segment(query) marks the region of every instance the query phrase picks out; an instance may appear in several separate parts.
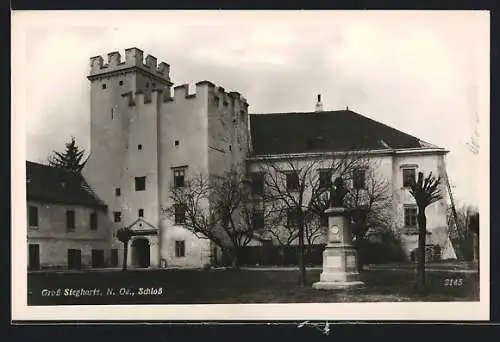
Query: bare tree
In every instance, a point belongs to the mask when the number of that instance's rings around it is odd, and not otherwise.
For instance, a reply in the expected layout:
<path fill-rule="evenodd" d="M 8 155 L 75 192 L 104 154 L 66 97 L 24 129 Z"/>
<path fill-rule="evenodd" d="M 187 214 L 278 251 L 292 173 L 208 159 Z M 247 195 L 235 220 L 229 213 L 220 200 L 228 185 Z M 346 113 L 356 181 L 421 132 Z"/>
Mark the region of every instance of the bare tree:
<path fill-rule="evenodd" d="M 449 208 L 447 214 L 451 240 L 455 246 L 455 251 L 459 253 L 458 258 L 464 260 L 472 260 L 474 257 L 474 241 L 475 239 L 474 234 L 478 235 L 477 227 L 474 223 L 478 213 L 477 208 L 465 205 L 456 209 L 456 216 L 452 213 L 452 208 Z"/>
<path fill-rule="evenodd" d="M 248 245 L 259 228 L 254 222 L 254 214 L 261 209 L 258 204 L 252 197 L 250 184 L 244 176 L 234 171 L 230 171 L 220 176 L 214 176 L 196 175 L 186 180 L 183 187 L 171 187 L 169 197 L 173 205 L 162 209 L 164 213 L 170 216 L 174 216 L 176 222 L 197 235 L 206 237 L 219 247 L 225 254 L 230 256 L 234 267 L 238 266 L 241 250 L 244 246 Z"/>
<path fill-rule="evenodd" d="M 265 203 L 272 203 L 273 207 L 287 213 L 287 221 L 284 229 L 295 230 L 299 246 L 298 256 L 300 275 L 299 284 L 306 285 L 306 277 L 304 257 L 304 249 L 307 227 L 312 232 L 316 229 L 320 229 L 311 213 L 318 209 L 318 203 L 327 200 L 332 186 L 331 181 L 332 176 L 348 178 L 350 173 L 355 170 L 363 159 L 361 155 L 344 153 L 337 154 L 335 158 L 320 157 L 311 159 L 297 158 L 284 158 L 277 161 L 273 160 L 265 161 L 258 166 L 258 171 L 264 174 L 265 189 L 263 197 Z M 318 210 L 321 214 L 325 211 Z M 319 173 L 320 169 L 325 172 Z"/>
<path fill-rule="evenodd" d="M 436 178 L 432 176 L 432 171 L 425 179 L 422 172 L 419 171 L 417 181 L 413 180 L 410 186 L 410 192 L 416 202 L 418 208 L 417 219 L 419 231 L 418 240 L 418 256 L 417 279 L 416 285 L 419 292 L 423 291 L 425 287 L 425 251 L 427 230 L 426 227 L 426 216 L 425 211 L 426 207 L 442 199 L 442 195 L 439 187 L 440 183 L 440 177 Z"/>

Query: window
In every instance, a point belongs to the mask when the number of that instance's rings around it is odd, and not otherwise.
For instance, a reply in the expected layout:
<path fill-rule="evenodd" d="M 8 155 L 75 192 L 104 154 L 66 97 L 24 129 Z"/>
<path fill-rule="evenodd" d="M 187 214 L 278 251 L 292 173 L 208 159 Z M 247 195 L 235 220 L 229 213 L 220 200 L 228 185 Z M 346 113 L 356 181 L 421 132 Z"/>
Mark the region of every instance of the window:
<path fill-rule="evenodd" d="M 410 187 L 413 181 L 414 183 L 416 176 L 416 170 L 413 168 L 406 168 L 402 170 L 403 182 L 403 187 Z"/>
<path fill-rule="evenodd" d="M 223 104 L 224 107 L 227 107 L 229 103 L 226 101 L 224 101 Z"/>
<path fill-rule="evenodd" d="M 175 256 L 178 257 L 185 257 L 185 241 L 175 241 Z"/>
<path fill-rule="evenodd" d="M 173 169 L 174 175 L 174 187 L 178 188 L 180 187 L 184 187 L 185 183 L 185 169 L 183 168 Z"/>
<path fill-rule="evenodd" d="M 417 208 L 416 206 L 413 206 L 409 207 L 405 207 L 404 210 L 404 217 L 405 227 L 417 227 Z"/>
<path fill-rule="evenodd" d="M 149 84 L 148 81 L 145 85 L 146 88 L 149 88 Z"/>
<path fill-rule="evenodd" d="M 66 213 L 66 225 L 67 231 L 73 231 L 75 228 L 75 212 L 72 210 L 67 210 Z"/>
<path fill-rule="evenodd" d="M 142 144 L 139 144 L 137 148 L 139 149 L 137 150 L 142 150 Z"/>
<path fill-rule="evenodd" d="M 175 204 L 174 207 L 174 218 L 175 224 L 183 224 L 185 221 L 185 206 L 181 204 Z"/>
<path fill-rule="evenodd" d="M 287 227 L 292 228 L 297 226 L 297 213 L 295 209 L 288 209 L 287 216 Z"/>
<path fill-rule="evenodd" d="M 140 177 L 135 177 L 135 190 L 138 191 L 144 191 L 146 188 L 146 177 L 144 176 Z"/>
<path fill-rule="evenodd" d="M 262 173 L 252 173 L 251 175 L 252 193 L 255 195 L 263 195 L 264 191 L 264 174 Z"/>
<path fill-rule="evenodd" d="M 331 188 L 332 184 L 331 178 L 332 176 L 332 171 L 330 170 L 319 170 L 319 189 L 327 189 Z"/>
<path fill-rule="evenodd" d="M 232 145 L 229 145 L 229 151 L 232 151 Z"/>
<path fill-rule="evenodd" d="M 257 211 L 253 213 L 252 222 L 254 231 L 255 230 L 260 230 L 264 228 L 264 213 L 260 211 Z"/>
<path fill-rule="evenodd" d="M 121 222 L 121 212 L 115 211 L 113 214 L 114 218 L 114 222 L 116 223 Z"/>
<path fill-rule="evenodd" d="M 174 144 L 176 147 L 179 146 L 179 140 L 175 140 Z"/>
<path fill-rule="evenodd" d="M 118 188 L 115 188 L 115 196 L 119 197 L 120 195 L 121 197 L 121 190 L 118 186 Z"/>
<path fill-rule="evenodd" d="M 217 108 L 219 105 L 220 101 L 219 97 L 215 96 L 214 99 L 214 104 Z"/>
<path fill-rule="evenodd" d="M 28 211 L 29 217 L 28 219 L 30 228 L 31 227 L 38 227 L 39 223 L 38 222 L 38 208 L 34 206 L 29 206 Z"/>
<path fill-rule="evenodd" d="M 124 84 L 123 80 L 120 80 L 119 83 L 120 86 L 123 86 L 123 82 Z"/>
<path fill-rule="evenodd" d="M 107 85 L 106 84 L 102 84 L 102 89 L 106 89 Z"/>
<path fill-rule="evenodd" d="M 286 176 L 287 190 L 292 191 L 297 191 L 299 188 L 299 177 L 297 173 L 298 172 L 290 172 L 286 174 Z"/>
<path fill-rule="evenodd" d="M 353 187 L 356 189 L 364 189 L 365 187 L 365 170 L 363 169 L 355 169 L 353 172 Z"/>
<path fill-rule="evenodd" d="M 144 215 L 144 209 L 138 209 L 138 217 L 143 217 Z"/>
<path fill-rule="evenodd" d="M 95 231 L 98 229 L 98 218 L 97 213 L 91 213 L 90 216 L 90 230 Z"/>
<path fill-rule="evenodd" d="M 111 120 L 114 120 L 114 108 L 111 108 Z"/>

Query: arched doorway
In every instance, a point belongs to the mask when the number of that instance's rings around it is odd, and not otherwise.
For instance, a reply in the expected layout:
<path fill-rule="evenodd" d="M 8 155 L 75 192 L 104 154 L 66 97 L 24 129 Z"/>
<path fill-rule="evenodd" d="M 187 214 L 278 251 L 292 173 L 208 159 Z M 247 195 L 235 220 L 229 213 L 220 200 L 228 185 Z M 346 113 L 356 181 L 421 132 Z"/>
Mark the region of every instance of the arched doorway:
<path fill-rule="evenodd" d="M 146 268 L 150 266 L 150 245 L 148 239 L 144 238 L 136 238 L 132 243 L 132 263 L 134 267 L 141 268 Z"/>

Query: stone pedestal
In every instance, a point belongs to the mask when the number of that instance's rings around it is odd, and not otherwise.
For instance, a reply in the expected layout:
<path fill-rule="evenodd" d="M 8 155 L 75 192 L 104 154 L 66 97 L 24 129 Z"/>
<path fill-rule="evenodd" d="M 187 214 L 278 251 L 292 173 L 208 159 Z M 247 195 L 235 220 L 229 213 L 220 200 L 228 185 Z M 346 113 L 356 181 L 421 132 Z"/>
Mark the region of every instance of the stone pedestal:
<path fill-rule="evenodd" d="M 328 208 L 325 212 L 328 216 L 328 243 L 323 253 L 323 271 L 320 276 L 320 281 L 313 284 L 313 288 L 320 289 L 334 289 L 345 288 L 365 285 L 359 278 L 359 274 L 357 268 L 357 252 L 352 243 L 352 236 L 349 227 L 349 211 L 344 208 Z"/>

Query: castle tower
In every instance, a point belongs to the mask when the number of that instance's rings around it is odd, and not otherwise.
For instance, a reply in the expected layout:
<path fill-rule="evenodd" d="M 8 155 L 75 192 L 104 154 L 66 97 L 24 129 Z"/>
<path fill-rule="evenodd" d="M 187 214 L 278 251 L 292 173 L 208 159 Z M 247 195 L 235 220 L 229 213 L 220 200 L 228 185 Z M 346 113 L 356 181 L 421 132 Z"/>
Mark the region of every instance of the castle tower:
<path fill-rule="evenodd" d="M 158 65 L 155 57 L 149 55 L 143 61 L 143 52 L 136 48 L 126 49 L 125 62 L 117 52 L 108 54 L 108 63 L 104 65 L 102 56 L 92 57 L 89 79 L 91 91 L 91 149 L 89 159 L 83 171 L 85 177 L 100 199 L 107 203 L 109 219 L 114 223 L 114 229 L 128 227 L 139 233 L 130 240 L 128 265 L 132 267 L 157 267 L 164 266 L 187 267 L 201 267 L 210 262 L 213 247 L 209 240 L 191 233 L 172 217 L 164 217 L 162 209 L 171 206 L 169 195 L 171 189 L 179 180 L 200 174 L 208 175 L 221 174 L 237 165 L 242 165 L 248 150 L 248 103 L 238 92 L 229 92 L 207 81 L 197 82 L 194 93 L 190 94 L 188 84 L 178 85 L 171 91 L 172 83 L 169 76 L 169 65 L 163 62 Z M 122 249 L 120 243 L 115 239 L 113 248 Z"/>

